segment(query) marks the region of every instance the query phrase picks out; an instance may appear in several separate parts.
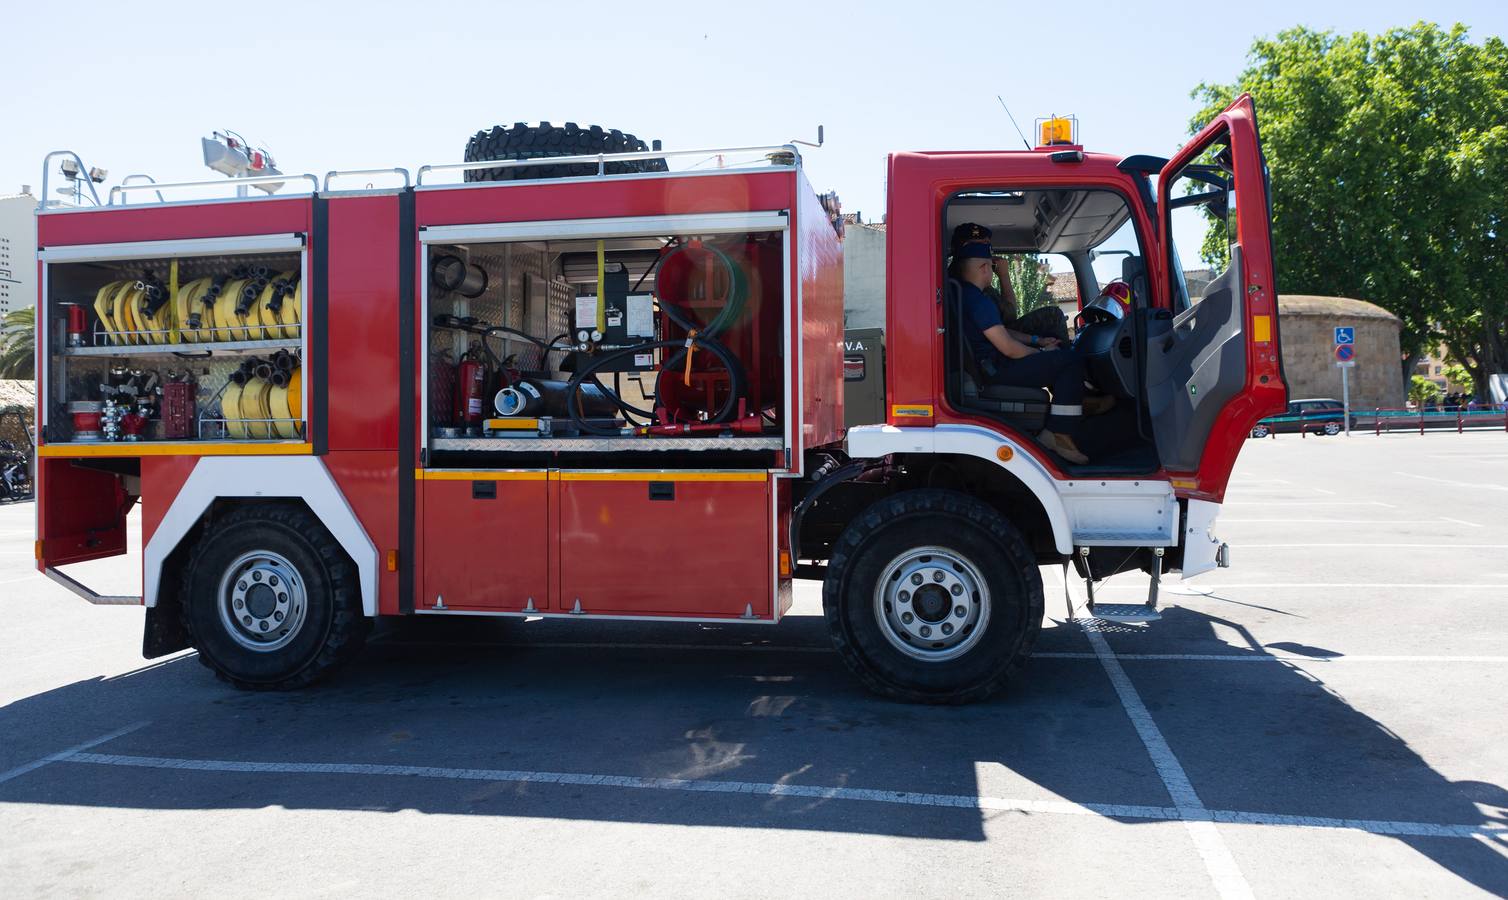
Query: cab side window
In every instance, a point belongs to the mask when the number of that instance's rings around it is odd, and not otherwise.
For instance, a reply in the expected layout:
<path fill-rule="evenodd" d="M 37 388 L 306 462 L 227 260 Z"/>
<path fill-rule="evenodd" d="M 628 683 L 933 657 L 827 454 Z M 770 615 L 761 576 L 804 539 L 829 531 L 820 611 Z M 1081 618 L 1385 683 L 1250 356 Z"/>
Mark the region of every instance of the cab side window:
<path fill-rule="evenodd" d="M 1237 201 L 1228 143 L 1216 141 L 1209 150 L 1176 174 L 1169 193 L 1169 215 L 1171 224 L 1170 263 L 1174 314 L 1180 313 L 1198 304 L 1209 286 L 1225 274 L 1231 263 L 1231 245 L 1240 243 L 1236 215 Z"/>

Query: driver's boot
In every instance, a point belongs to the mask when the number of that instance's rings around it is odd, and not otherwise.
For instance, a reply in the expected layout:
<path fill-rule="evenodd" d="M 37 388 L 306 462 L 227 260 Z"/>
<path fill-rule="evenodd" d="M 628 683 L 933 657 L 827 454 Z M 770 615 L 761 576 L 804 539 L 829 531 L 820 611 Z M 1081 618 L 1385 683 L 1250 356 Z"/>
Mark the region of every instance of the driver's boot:
<path fill-rule="evenodd" d="M 1070 436 L 1057 433 L 1045 429 L 1039 433 L 1038 438 L 1043 445 L 1071 463 L 1082 465 L 1088 463 L 1089 459 L 1076 445 Z"/>

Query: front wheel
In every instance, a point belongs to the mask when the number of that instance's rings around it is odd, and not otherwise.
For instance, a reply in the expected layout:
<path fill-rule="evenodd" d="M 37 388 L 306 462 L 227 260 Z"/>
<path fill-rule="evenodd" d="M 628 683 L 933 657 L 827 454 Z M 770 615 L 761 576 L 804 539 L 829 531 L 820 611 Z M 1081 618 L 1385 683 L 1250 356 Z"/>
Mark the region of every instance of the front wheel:
<path fill-rule="evenodd" d="M 213 521 L 196 545 L 186 573 L 182 603 L 185 624 L 202 662 L 231 684 L 244 689 L 295 689 L 314 683 L 354 656 L 363 644 L 370 622 L 363 616 L 358 574 L 352 562 L 314 516 L 301 507 L 283 504 L 244 505 Z"/>
<path fill-rule="evenodd" d="M 906 702 L 959 703 L 981 700 L 1000 690 L 1025 663 L 1040 630 L 1043 614 L 1043 589 L 1035 558 L 1018 530 L 994 509 L 962 493 L 937 490 L 910 490 L 870 506 L 851 523 L 834 546 L 824 587 L 824 610 L 831 639 L 844 662 L 872 692 Z"/>

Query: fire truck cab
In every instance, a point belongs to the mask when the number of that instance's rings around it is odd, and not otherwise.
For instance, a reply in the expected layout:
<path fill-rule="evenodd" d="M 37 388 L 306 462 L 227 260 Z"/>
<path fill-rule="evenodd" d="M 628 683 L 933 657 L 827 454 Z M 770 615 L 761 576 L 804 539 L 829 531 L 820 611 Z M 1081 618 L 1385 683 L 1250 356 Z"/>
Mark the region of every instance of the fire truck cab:
<path fill-rule="evenodd" d="M 835 199 L 812 192 L 795 145 L 714 151 L 640 150 L 597 129 L 497 129 L 477 134 L 466 163 L 388 172 L 394 187 L 339 190 L 352 173 L 251 178 L 244 183 L 309 182 L 308 194 L 168 201 L 162 192 L 203 185 L 123 184 L 100 206 L 39 209 L 37 568 L 91 602 L 145 604 L 147 658 L 193 646 L 207 666 L 242 688 L 291 688 L 310 684 L 352 657 L 378 616 L 498 616 L 777 624 L 790 607 L 793 577 L 819 576 L 833 646 L 864 684 L 887 697 L 920 702 L 969 702 L 997 691 L 1027 659 L 1045 613 L 1040 565 L 1073 565 L 1090 586 L 1088 614 L 1133 622 L 1156 618 L 1155 584 L 1164 573 L 1199 574 L 1227 561 L 1212 527 L 1244 435 L 1283 403 L 1264 166 L 1250 98 L 1240 98 L 1171 160 L 1087 153 L 1053 123 L 1043 147 L 1023 152 L 894 154 L 889 169 L 885 421 L 843 428 L 843 224 Z M 948 235 L 964 221 L 992 227 L 999 252 L 1062 255 L 1086 305 L 1074 338 L 1094 389 L 1117 400 L 1088 465 L 1073 466 L 1033 440 L 1052 400 L 1044 390 L 985 384 L 971 365 L 956 291 L 947 276 Z M 125 552 L 127 513 L 140 502 L 143 568 L 140 595 L 103 596 L 64 567 Z M 1173 243 L 1173 212 L 1193 213 L 1226 243 L 1203 247 L 1224 269 L 1192 290 Z M 1147 605 L 1095 604 L 1094 582 L 1136 568 L 1154 577 Z M 1094 308 L 1110 244 L 1135 297 L 1129 309 Z M 672 169 L 669 162 L 717 155 L 721 168 Z M 538 138 L 539 146 L 589 147 L 602 152 L 508 151 Z M 126 202 L 149 190 L 158 203 Z"/>

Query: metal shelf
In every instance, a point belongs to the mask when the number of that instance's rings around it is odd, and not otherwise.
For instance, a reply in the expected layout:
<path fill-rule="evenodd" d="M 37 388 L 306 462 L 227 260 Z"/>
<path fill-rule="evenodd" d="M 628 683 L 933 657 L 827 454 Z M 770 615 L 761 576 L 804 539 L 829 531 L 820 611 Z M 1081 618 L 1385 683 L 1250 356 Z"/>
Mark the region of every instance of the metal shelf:
<path fill-rule="evenodd" d="M 430 447 L 437 451 L 478 452 L 546 452 L 591 451 L 611 452 L 634 451 L 736 450 L 758 451 L 763 450 L 781 450 L 784 445 L 781 437 L 718 436 L 683 437 L 630 436 L 626 437 L 536 437 L 503 436 L 499 437 L 431 438 Z"/>
<path fill-rule="evenodd" d="M 300 338 L 284 339 L 274 339 L 170 344 L 135 344 L 69 347 L 64 348 L 63 354 L 67 356 L 88 357 L 145 356 L 157 355 L 168 356 L 180 354 L 197 355 L 205 351 L 236 354 L 274 351 L 280 349 L 298 349 L 303 345 Z"/>

